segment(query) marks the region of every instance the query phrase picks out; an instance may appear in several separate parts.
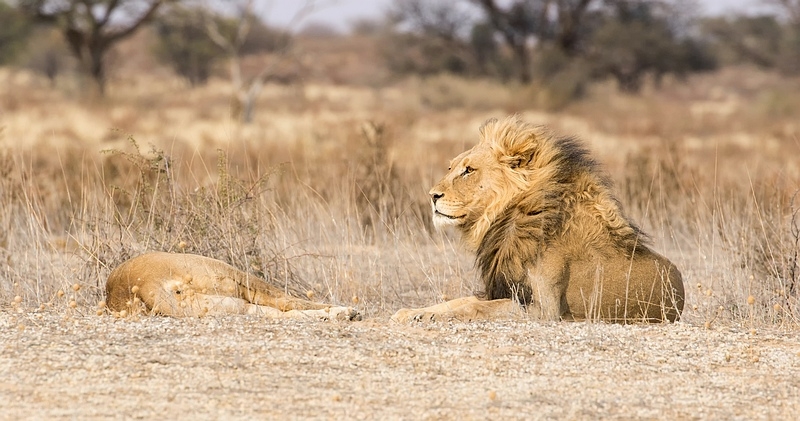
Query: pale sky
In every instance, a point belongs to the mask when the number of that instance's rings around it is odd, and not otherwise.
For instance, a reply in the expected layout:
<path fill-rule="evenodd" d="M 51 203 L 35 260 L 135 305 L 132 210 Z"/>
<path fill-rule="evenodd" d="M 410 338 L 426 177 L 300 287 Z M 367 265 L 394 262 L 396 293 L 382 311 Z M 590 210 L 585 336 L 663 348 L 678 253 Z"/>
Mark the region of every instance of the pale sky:
<path fill-rule="evenodd" d="M 294 23 L 292 30 L 300 29 L 309 23 L 316 22 L 325 23 L 341 31 L 347 31 L 352 21 L 364 18 L 380 18 L 394 0 L 315 0 L 317 6 L 298 23 Z M 297 13 L 306 2 L 302 0 L 262 0 L 257 2 L 257 12 L 266 19 L 268 23 L 284 27 L 288 26 Z M 756 10 L 764 0 L 696 0 L 705 13 L 711 15 L 722 15 L 746 12 Z"/>
<path fill-rule="evenodd" d="M 300 29 L 309 23 L 318 22 L 327 24 L 340 31 L 345 32 L 349 29 L 352 22 L 364 18 L 380 18 L 393 0 L 317 0 L 313 11 L 304 16 L 301 22 L 293 24 L 297 28 L 288 28 L 292 30 Z M 306 2 L 302 0 L 267 0 L 260 3 L 257 8 L 260 15 L 269 23 L 284 27 L 289 26 L 300 10 Z"/>

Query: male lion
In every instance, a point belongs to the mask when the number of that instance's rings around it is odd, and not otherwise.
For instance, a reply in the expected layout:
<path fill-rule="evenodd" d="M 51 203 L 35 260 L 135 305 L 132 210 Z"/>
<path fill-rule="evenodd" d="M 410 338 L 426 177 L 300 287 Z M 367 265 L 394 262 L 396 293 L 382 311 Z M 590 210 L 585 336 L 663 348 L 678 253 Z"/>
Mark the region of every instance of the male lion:
<path fill-rule="evenodd" d="M 494 318 L 521 308 L 536 317 L 548 320 L 604 320 L 623 323 L 673 321 L 678 320 L 684 304 L 684 288 L 680 272 L 672 263 L 649 248 L 646 235 L 623 214 L 619 203 L 612 194 L 611 183 L 581 144 L 573 139 L 555 136 L 544 127 L 530 125 L 513 116 L 500 121 L 491 118 L 480 129 L 480 143 L 453 159 L 448 174 L 430 191 L 434 223 L 439 226 L 453 225 L 460 231 L 467 246 L 476 252 L 476 263 L 485 287 L 486 301 L 471 296 L 420 309 L 402 309 L 393 316 L 395 321 L 442 319 L 483 319 Z"/>
<path fill-rule="evenodd" d="M 123 263 L 112 271 L 106 283 L 107 305 L 110 310 L 119 314 L 129 314 L 143 307 L 148 313 L 180 317 L 185 316 L 201 316 L 209 314 L 258 314 L 273 318 L 308 318 L 353 320 L 361 317 L 354 309 L 347 307 L 334 307 L 292 297 L 261 279 L 243 272 L 221 261 L 197 255 L 153 252 L 138 256 Z"/>

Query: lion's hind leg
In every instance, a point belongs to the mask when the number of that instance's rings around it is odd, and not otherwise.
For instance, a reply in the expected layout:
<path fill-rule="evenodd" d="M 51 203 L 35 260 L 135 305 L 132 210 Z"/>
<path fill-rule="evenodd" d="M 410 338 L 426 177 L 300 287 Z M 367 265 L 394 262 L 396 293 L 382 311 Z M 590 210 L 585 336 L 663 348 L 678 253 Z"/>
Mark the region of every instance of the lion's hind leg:
<path fill-rule="evenodd" d="M 518 303 L 510 299 L 482 300 L 473 296 L 460 298 L 424 308 L 414 309 L 401 309 L 392 316 L 392 320 L 399 323 L 406 323 L 412 321 L 439 321 L 456 320 L 460 321 L 489 320 L 508 317 L 525 311 Z"/>

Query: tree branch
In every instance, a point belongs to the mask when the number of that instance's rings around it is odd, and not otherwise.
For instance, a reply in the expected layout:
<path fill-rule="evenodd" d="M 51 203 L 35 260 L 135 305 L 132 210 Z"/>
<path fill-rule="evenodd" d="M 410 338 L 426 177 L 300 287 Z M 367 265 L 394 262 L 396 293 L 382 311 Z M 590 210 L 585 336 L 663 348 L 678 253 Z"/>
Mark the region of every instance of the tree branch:
<path fill-rule="evenodd" d="M 242 9 L 240 18 L 237 26 L 237 30 L 234 42 L 237 52 L 244 43 L 251 29 L 253 16 L 253 0 L 248 0 Z"/>
<path fill-rule="evenodd" d="M 119 0 L 110 0 L 110 1 L 106 7 L 105 13 L 103 17 L 98 22 L 99 26 L 103 26 L 107 24 L 108 23 L 113 11 L 115 10 L 119 3 Z"/>
<path fill-rule="evenodd" d="M 119 40 L 127 37 L 131 35 L 143 24 L 151 19 L 159 7 L 166 2 L 177 1 L 175 0 L 154 0 L 144 14 L 142 15 L 129 26 L 117 32 L 110 33 L 105 37 L 109 43 L 113 43 Z"/>
<path fill-rule="evenodd" d="M 236 54 L 238 48 L 234 48 L 234 44 L 229 40 L 220 32 L 218 24 L 213 18 L 210 13 L 203 12 L 203 19 L 206 32 L 210 39 L 221 48 L 230 54 Z"/>

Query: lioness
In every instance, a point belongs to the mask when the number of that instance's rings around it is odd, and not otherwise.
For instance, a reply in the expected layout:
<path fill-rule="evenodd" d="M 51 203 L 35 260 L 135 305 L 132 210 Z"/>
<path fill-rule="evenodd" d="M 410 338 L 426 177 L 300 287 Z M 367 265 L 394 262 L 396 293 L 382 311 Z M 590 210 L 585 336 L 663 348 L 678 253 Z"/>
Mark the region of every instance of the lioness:
<path fill-rule="evenodd" d="M 361 317 L 353 308 L 330 306 L 292 297 L 261 279 L 241 271 L 221 261 L 197 255 L 159 252 L 151 252 L 128 260 L 113 270 L 106 283 L 107 306 L 111 311 L 124 315 L 142 309 L 148 313 L 172 316 L 200 316 L 212 314 L 258 314 L 272 318 L 308 318 L 353 320 Z"/>
<path fill-rule="evenodd" d="M 547 320 L 604 320 L 624 323 L 674 321 L 679 318 L 684 304 L 684 288 L 680 272 L 671 262 L 648 248 L 646 235 L 623 214 L 619 203 L 612 194 L 611 183 L 581 144 L 574 139 L 555 136 L 544 127 L 531 125 L 514 116 L 499 121 L 491 118 L 480 129 L 480 141 L 476 146 L 453 159 L 448 173 L 429 193 L 436 226 L 453 225 L 459 230 L 466 245 L 476 252 L 476 263 L 485 288 L 485 301 L 474 297 L 462 298 L 425 308 L 400 310 L 392 318 L 397 321 L 440 319 L 468 319 L 494 318 L 522 308 L 535 317 Z"/>

